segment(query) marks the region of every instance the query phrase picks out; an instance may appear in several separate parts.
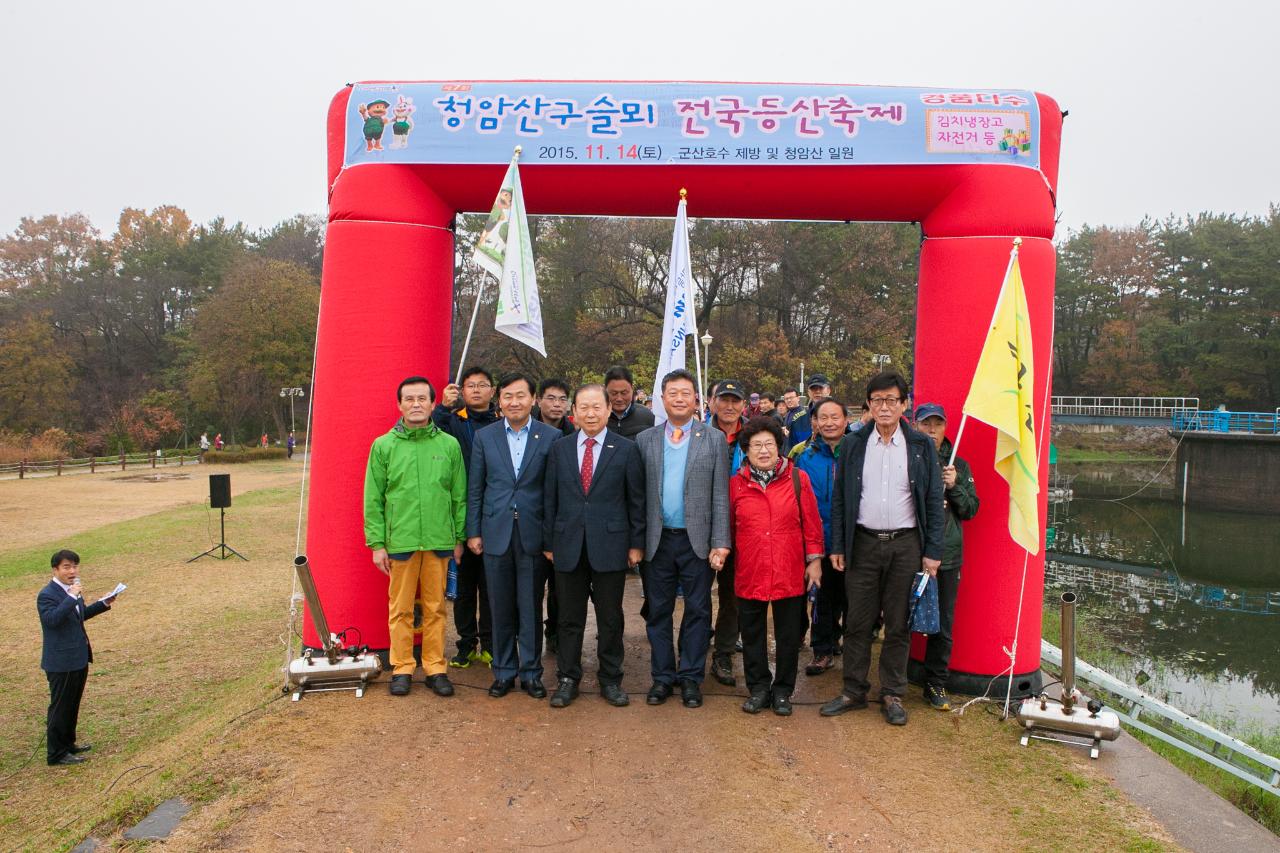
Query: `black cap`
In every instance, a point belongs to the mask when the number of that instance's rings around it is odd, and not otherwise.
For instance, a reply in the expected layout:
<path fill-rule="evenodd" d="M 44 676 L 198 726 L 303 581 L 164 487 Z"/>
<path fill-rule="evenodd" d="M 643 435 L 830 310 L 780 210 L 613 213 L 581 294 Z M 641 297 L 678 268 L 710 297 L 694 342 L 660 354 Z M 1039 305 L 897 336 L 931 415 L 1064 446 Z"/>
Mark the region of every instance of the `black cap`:
<path fill-rule="evenodd" d="M 945 411 L 942 405 L 935 403 L 927 403 L 920 405 L 916 410 L 914 419 L 918 422 L 930 417 L 937 417 L 945 421 L 947 420 Z"/>
<path fill-rule="evenodd" d="M 807 384 L 807 388 L 821 387 L 825 386 L 829 387 L 831 383 L 826 374 L 816 373 L 810 376 Z"/>
<path fill-rule="evenodd" d="M 742 383 L 736 380 L 722 380 L 716 387 L 714 394 L 715 397 L 726 396 L 735 396 L 741 399 L 745 400 L 747 396 L 743 388 Z"/>

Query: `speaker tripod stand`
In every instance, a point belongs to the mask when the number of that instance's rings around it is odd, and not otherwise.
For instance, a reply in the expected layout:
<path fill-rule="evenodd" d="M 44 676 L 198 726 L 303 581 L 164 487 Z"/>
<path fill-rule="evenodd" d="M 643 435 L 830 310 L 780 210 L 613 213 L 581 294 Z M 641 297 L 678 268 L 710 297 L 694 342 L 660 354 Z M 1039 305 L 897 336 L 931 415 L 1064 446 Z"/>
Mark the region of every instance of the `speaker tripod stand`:
<path fill-rule="evenodd" d="M 213 558 L 223 560 L 229 559 L 232 554 L 247 562 L 245 556 L 226 544 L 225 529 L 225 507 L 221 507 L 220 512 L 220 540 L 218 544 L 186 561 L 190 563 L 207 556 Z"/>

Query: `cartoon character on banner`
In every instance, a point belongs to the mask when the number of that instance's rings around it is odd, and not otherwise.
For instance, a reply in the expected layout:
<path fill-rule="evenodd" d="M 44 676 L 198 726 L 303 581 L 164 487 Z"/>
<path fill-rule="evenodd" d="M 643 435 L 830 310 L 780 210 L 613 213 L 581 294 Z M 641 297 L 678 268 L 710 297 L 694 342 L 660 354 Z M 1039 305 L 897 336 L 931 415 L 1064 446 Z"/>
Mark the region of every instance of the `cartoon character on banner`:
<path fill-rule="evenodd" d="M 364 122 L 363 127 L 363 133 L 366 143 L 366 151 L 383 150 L 381 139 L 384 133 L 386 125 L 392 121 L 386 116 L 390 105 L 388 101 L 379 99 L 366 104 L 358 104 L 358 111 Z"/>
<path fill-rule="evenodd" d="M 500 191 L 476 247 L 499 264 L 503 262 L 510 223 L 513 194 L 512 188 L 504 187 Z"/>
<path fill-rule="evenodd" d="M 392 109 L 392 124 L 393 138 L 389 148 L 396 149 L 403 149 L 408 147 L 409 135 L 415 125 L 411 117 L 416 109 L 411 99 L 399 94 L 396 103 Z"/>

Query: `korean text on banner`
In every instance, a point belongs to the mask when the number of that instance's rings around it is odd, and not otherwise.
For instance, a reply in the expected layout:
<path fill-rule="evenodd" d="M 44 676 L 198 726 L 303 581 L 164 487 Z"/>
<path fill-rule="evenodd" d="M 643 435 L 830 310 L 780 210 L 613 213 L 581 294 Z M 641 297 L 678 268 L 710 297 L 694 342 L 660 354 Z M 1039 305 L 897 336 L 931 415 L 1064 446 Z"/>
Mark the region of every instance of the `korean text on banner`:
<path fill-rule="evenodd" d="M 1038 511 L 1039 473 L 1032 404 L 1034 379 L 1033 351 L 1027 303 L 1015 246 L 1012 253 L 991 327 L 983 347 L 969 393 L 962 408 L 964 413 L 997 429 L 994 467 L 1010 488 L 1009 533 L 1015 542 L 1032 554 L 1039 553 L 1041 530 Z"/>

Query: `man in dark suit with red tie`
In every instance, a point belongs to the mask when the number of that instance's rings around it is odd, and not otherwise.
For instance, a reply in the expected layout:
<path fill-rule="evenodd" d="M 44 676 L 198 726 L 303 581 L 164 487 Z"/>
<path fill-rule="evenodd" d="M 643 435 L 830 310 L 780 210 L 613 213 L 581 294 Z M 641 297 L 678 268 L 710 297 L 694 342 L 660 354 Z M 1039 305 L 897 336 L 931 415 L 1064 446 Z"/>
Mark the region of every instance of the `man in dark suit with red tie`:
<path fill-rule="evenodd" d="M 555 441 L 547 461 L 544 490 L 544 556 L 553 563 L 559 608 L 558 618 L 557 687 L 550 701 L 551 707 L 564 708 L 576 698 L 582 674 L 581 659 L 588 597 L 593 603 L 597 622 L 598 678 L 602 697 L 613 706 L 626 706 L 630 701 L 621 687 L 624 625 L 623 600 L 627 569 L 640 564 L 645 540 L 645 474 L 637 445 L 605 428 L 610 414 L 605 389 L 601 384 L 579 387 L 574 396 L 573 413 L 579 432 Z"/>
<path fill-rule="evenodd" d="M 47 675 L 51 699 L 47 714 L 47 761 L 49 765 L 74 765 L 86 760 L 80 755 L 92 749 L 89 744 L 76 744 L 76 730 L 80 705 L 93 652 L 84 626 L 84 621 L 111 609 L 112 596 L 87 605 L 83 600 L 79 574 L 80 557 L 73 551 L 63 549 L 53 554 L 51 560 L 53 578 L 38 595 L 37 606 L 42 628 L 43 642 L 41 666 Z"/>

